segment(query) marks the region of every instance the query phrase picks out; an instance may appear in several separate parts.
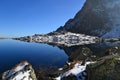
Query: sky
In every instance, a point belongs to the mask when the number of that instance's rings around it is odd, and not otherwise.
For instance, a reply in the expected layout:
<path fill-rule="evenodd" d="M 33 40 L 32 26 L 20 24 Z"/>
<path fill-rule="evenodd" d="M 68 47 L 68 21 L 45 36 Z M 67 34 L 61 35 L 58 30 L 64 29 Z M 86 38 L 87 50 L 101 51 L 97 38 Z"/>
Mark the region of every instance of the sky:
<path fill-rule="evenodd" d="M 59 26 L 63 26 L 68 19 L 73 18 L 77 12 L 81 9 L 85 1 L 86 0 L 0 0 L 0 37 L 17 37 L 31 35 L 37 34 L 48 33 L 56 30 Z"/>

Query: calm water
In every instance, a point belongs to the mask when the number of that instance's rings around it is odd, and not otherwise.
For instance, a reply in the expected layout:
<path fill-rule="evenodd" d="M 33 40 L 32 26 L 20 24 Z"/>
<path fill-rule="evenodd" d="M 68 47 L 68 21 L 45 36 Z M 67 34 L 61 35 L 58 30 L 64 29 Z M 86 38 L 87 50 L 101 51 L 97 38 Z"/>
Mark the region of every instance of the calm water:
<path fill-rule="evenodd" d="M 60 47 L 53 46 L 55 47 L 46 44 L 34 43 L 30 43 L 21 41 L 13 40 L 0 40 L 0 73 L 1 73 L 9 69 L 11 69 L 11 67 L 12 67 L 16 64 L 22 61 L 26 60 L 32 64 L 34 68 L 35 67 L 42 67 L 40 66 L 45 67 L 43 66 L 47 67 L 52 66 L 62 67 L 66 62 L 67 60 L 68 62 L 69 57 L 72 55 L 78 54 L 79 56 L 82 47 L 86 47 L 90 49 L 93 53 L 89 55 L 93 55 L 100 56 L 105 54 L 100 54 L 103 52 L 108 48 L 112 46 L 120 46 L 120 44 L 106 43 L 100 43 L 85 45 L 75 46 L 69 47 L 61 46 L 63 47 L 58 46 Z M 82 57 L 85 57 L 83 56 L 80 57 L 83 59 Z"/>
<path fill-rule="evenodd" d="M 32 65 L 37 66 L 50 66 L 48 65 L 56 66 L 60 67 L 63 66 L 68 59 L 67 53 L 66 55 L 64 51 L 65 50 L 60 49 L 57 47 L 50 46 L 46 44 L 30 43 L 20 41 L 12 40 L 0 40 L 0 73 L 9 69 L 15 65 L 15 64 L 20 62 L 24 60 L 26 60 L 32 64 Z"/>

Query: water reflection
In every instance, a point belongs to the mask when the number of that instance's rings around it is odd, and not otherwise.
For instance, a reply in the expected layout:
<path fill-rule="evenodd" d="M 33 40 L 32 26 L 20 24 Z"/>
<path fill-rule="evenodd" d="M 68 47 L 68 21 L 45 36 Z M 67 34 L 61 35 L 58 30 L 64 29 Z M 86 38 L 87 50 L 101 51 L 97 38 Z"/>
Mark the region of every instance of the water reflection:
<path fill-rule="evenodd" d="M 62 41 L 58 42 L 49 42 L 49 41 L 45 43 L 44 42 L 40 42 L 40 43 L 45 44 L 51 45 L 52 46 L 56 46 L 61 49 L 65 51 L 65 52 L 69 57 L 70 62 L 72 60 L 78 59 L 81 60 L 85 60 L 90 58 L 91 56 L 95 58 L 96 57 L 100 57 L 105 55 L 103 54 L 105 51 L 107 49 L 114 46 L 120 46 L 120 43 L 117 43 L 113 42 L 115 43 L 107 42 L 100 42 L 100 40 L 91 41 L 87 40 L 89 41 L 85 40 L 87 41 L 72 40 L 67 40 L 69 41 L 64 41 L 60 42 Z M 38 41 L 31 41 L 27 39 L 27 40 L 24 41 L 31 42 L 39 43 Z"/>
<path fill-rule="evenodd" d="M 69 61 L 72 61 L 77 60 L 85 62 L 87 60 L 95 60 L 105 55 L 104 53 L 106 50 L 107 49 L 114 46 L 120 46 L 120 44 L 118 43 L 103 42 L 98 41 L 100 40 L 95 41 L 97 40 L 90 42 L 92 41 L 84 41 L 72 40 L 68 40 L 70 41 L 65 42 L 67 41 L 59 42 L 49 42 L 45 43 L 41 42 L 44 44 L 47 44 L 52 46 L 56 46 L 62 50 L 64 50 L 64 52 L 68 55 L 69 59 Z M 32 41 L 28 41 L 27 39 L 27 42 L 31 42 L 40 43 L 37 41 L 38 42 Z"/>
<path fill-rule="evenodd" d="M 53 66 L 62 67 L 68 59 L 68 57 L 62 49 L 61 50 L 57 47 L 53 47 L 49 45 L 45 44 L 30 43 L 26 42 L 19 41 L 13 40 L 9 40 L 5 39 L 7 40 L 0 40 L 0 73 L 7 70 L 16 64 L 22 61 L 26 60 L 34 66 L 32 67 L 43 66 Z"/>
<path fill-rule="evenodd" d="M 104 53 L 107 49 L 112 47 L 115 46 L 120 46 L 120 44 L 108 43 L 98 43 L 94 44 L 82 45 L 76 46 L 66 47 L 65 45 L 64 47 L 62 46 L 63 47 L 59 46 L 59 48 L 64 50 L 67 55 L 69 56 L 69 60 L 77 60 L 75 59 L 79 60 L 94 59 L 95 59 L 96 56 L 96 58 L 101 57 L 105 55 Z"/>

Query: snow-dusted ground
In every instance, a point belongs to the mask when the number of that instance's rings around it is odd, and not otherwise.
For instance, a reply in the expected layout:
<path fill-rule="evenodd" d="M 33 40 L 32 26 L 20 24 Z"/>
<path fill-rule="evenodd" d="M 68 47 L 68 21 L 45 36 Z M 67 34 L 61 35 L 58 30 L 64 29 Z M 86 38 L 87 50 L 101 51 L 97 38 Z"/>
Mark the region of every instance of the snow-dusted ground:
<path fill-rule="evenodd" d="M 74 74 L 77 78 L 77 80 L 83 80 L 87 79 L 83 76 L 87 75 L 85 71 L 86 70 L 86 66 L 89 64 L 93 63 L 95 62 L 87 62 L 83 65 L 80 65 L 83 63 L 76 63 L 73 68 L 68 71 L 67 71 L 64 73 L 59 75 L 58 77 L 54 78 L 54 80 L 60 80 L 64 77 L 66 77 L 72 74 L 73 76 Z M 81 78 L 82 79 L 79 78 L 80 76 Z"/>

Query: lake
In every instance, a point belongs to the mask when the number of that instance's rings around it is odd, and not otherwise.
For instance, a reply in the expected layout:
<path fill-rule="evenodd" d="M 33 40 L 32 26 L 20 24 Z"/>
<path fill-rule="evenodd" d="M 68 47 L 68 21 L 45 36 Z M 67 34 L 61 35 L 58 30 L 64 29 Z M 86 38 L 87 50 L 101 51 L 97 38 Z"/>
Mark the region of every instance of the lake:
<path fill-rule="evenodd" d="M 57 47 L 55 47 L 45 44 L 31 43 L 25 42 L 14 40 L 9 40 L 5 39 L 7 40 L 0 40 L 0 73 L 1 73 L 7 70 L 12 68 L 14 65 L 24 60 L 26 60 L 32 64 L 34 68 L 35 65 L 35 67 L 38 66 L 52 66 L 50 65 L 55 66 L 62 67 L 68 59 L 68 57 L 66 53 L 64 52 L 65 51 Z"/>
<path fill-rule="evenodd" d="M 68 60 L 71 55 L 73 56 L 77 54 L 80 54 L 80 52 L 83 47 L 87 47 L 92 50 L 93 53 L 89 55 L 94 55 L 99 56 L 103 55 L 100 53 L 104 51 L 108 48 L 112 46 L 119 46 L 119 44 L 105 43 L 101 43 L 91 44 L 83 45 L 68 47 L 64 46 L 60 47 L 60 46 L 58 47 L 54 45 L 54 46 L 46 44 L 37 43 L 31 42 L 25 42 L 17 40 L 3 39 L 5 40 L 0 40 L 0 73 L 1 73 L 7 70 L 12 68 L 14 65 L 22 61 L 26 60 L 31 64 L 32 64 L 33 67 L 45 66 L 46 67 L 52 66 L 63 67 L 63 66 Z M 83 59 L 82 56 L 81 54 L 81 59 Z"/>

